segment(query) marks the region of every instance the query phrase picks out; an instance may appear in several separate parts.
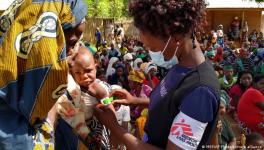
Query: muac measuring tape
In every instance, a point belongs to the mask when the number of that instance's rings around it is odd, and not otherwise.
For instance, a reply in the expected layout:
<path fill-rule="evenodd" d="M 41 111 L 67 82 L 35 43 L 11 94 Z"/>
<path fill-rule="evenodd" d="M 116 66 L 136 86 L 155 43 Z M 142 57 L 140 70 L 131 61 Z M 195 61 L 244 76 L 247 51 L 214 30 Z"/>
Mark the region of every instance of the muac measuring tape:
<path fill-rule="evenodd" d="M 114 100 L 114 98 L 112 97 L 108 98 L 110 97 L 107 97 L 103 99 L 102 98 L 101 102 L 103 105 L 107 105 L 111 104 Z"/>

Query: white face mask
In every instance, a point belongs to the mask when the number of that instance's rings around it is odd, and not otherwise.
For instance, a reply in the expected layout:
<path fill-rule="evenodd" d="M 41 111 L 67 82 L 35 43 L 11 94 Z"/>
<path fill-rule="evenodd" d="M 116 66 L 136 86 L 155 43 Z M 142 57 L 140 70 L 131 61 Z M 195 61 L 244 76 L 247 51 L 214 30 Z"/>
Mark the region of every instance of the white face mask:
<path fill-rule="evenodd" d="M 154 52 L 149 50 L 149 54 L 153 62 L 154 63 L 159 66 L 167 69 L 171 68 L 173 66 L 178 63 L 178 57 L 177 59 L 176 54 L 178 50 L 179 45 L 177 42 L 177 46 L 175 52 L 173 56 L 170 60 L 166 61 L 165 62 L 164 54 L 165 50 L 166 50 L 171 39 L 171 36 L 170 36 L 163 50 L 162 51 Z"/>

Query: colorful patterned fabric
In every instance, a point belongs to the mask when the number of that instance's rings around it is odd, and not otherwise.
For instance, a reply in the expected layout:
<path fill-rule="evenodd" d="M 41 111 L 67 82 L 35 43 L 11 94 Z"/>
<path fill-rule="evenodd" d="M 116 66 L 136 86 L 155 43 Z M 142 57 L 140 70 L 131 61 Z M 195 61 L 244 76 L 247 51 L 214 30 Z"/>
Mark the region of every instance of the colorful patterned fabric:
<path fill-rule="evenodd" d="M 81 0 L 15 0 L 11 6 L 4 12 L 0 18 L 0 95 L 0 130 L 0 149 L 32 149 L 33 145 L 33 141 L 32 137 L 35 129 L 33 127 L 36 122 L 45 119 L 49 110 L 50 110 L 56 101 L 65 90 L 67 85 L 67 64 L 65 59 L 66 55 L 65 41 L 63 29 L 75 27 L 87 13 L 87 6 L 83 4 Z"/>
<path fill-rule="evenodd" d="M 53 150 L 54 148 L 54 131 L 52 127 L 49 123 L 45 121 L 44 123 L 39 124 L 35 125 L 36 130 L 35 131 L 35 136 L 33 138 L 34 142 L 34 146 L 33 150 Z"/>
<path fill-rule="evenodd" d="M 139 83 L 143 83 L 143 82 L 145 78 L 145 77 L 144 73 L 140 71 L 139 71 L 134 70 L 130 71 L 128 78 L 130 81 L 139 82 Z"/>
<path fill-rule="evenodd" d="M 264 101 L 264 96 L 259 90 L 252 88 L 250 88 L 244 93 L 240 99 L 238 104 L 237 111 L 239 121 L 246 125 L 246 127 L 250 129 L 252 132 L 256 132 L 262 134 L 264 137 L 263 120 L 264 116 L 263 111 L 255 104 L 259 103 L 263 103 Z"/>
<path fill-rule="evenodd" d="M 225 75 L 224 77 L 219 79 L 219 83 L 222 89 L 227 90 L 225 91 L 229 91 L 231 87 L 235 84 L 236 84 L 237 80 L 237 78 L 235 77 L 233 77 L 233 80 L 229 83 L 226 78 Z"/>
<path fill-rule="evenodd" d="M 141 116 L 137 119 L 136 120 L 136 126 L 138 130 L 138 134 L 141 140 L 143 139 L 144 134 L 144 130 L 145 124 L 147 119 L 148 109 L 143 109 L 141 113 Z"/>
<path fill-rule="evenodd" d="M 94 105 L 99 104 L 96 98 L 92 96 L 85 92 L 81 91 L 80 87 L 75 82 L 70 74 L 68 80 L 67 94 L 60 97 L 58 101 L 58 111 L 60 115 L 63 119 L 80 138 L 86 146 L 90 149 L 109 149 L 109 143 L 108 134 L 106 129 L 93 115 L 93 109 Z M 110 91 L 110 86 L 106 83 L 99 80 L 96 80 L 100 85 L 106 89 L 107 93 L 111 92 Z M 62 130 L 68 130 L 66 128 Z M 62 149 L 66 149 L 65 147 Z"/>
<path fill-rule="evenodd" d="M 140 96 L 136 95 L 136 94 L 135 90 L 132 90 L 131 93 L 132 95 L 137 97 L 144 98 L 149 98 L 150 95 L 152 91 L 152 88 L 150 86 L 143 84 L 142 83 L 142 88 L 139 95 Z M 141 114 L 142 110 L 142 108 L 138 106 L 132 106 L 130 107 L 131 123 L 134 124 L 135 124 L 137 118 L 139 118 Z"/>

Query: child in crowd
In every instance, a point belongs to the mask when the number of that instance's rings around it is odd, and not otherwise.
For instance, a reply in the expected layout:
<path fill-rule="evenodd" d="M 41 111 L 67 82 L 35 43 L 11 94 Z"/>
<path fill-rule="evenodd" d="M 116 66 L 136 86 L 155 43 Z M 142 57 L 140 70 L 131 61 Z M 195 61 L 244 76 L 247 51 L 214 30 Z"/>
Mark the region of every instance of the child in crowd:
<path fill-rule="evenodd" d="M 227 107 L 228 109 L 229 101 L 229 97 L 227 93 L 223 90 L 221 90 L 220 93 L 220 100 L 221 98 L 219 109 L 219 119 L 214 133 L 212 137 L 211 144 L 217 146 L 219 150 L 231 149 L 232 150 L 236 148 L 236 139 L 233 131 L 229 123 L 225 117 L 226 111 Z"/>
<path fill-rule="evenodd" d="M 115 110 L 115 114 L 118 122 L 123 128 L 124 129 L 128 131 L 130 131 L 130 119 L 131 121 L 130 112 L 130 107 L 128 106 L 117 104 L 114 105 Z M 110 135 L 110 139 L 112 147 L 111 148 L 113 149 L 124 150 L 126 149 L 124 145 L 117 140 L 116 139 L 116 138 Z M 111 90 L 123 89 L 122 88 L 122 87 L 118 85 L 111 85 Z"/>
<path fill-rule="evenodd" d="M 225 117 L 226 112 L 229 104 L 229 97 L 227 93 L 223 90 L 221 90 L 220 95 L 220 99 L 221 99 L 219 111 L 220 115 L 221 124 L 222 126 L 219 135 L 218 142 L 219 140 L 220 150 L 222 150 L 227 148 L 230 149 L 235 149 L 236 145 L 236 139 L 233 131 L 231 127 L 229 122 L 228 121 Z"/>
<path fill-rule="evenodd" d="M 120 63 L 121 64 L 117 64 L 115 67 L 115 73 L 111 76 L 108 78 L 108 83 L 112 85 L 118 85 L 127 90 L 130 91 L 130 87 L 129 86 L 127 74 L 126 70 L 125 65 L 124 65 Z"/>
<path fill-rule="evenodd" d="M 66 94 L 59 99 L 58 106 L 58 112 L 62 118 L 66 121 L 81 138 L 88 147 L 90 149 L 108 149 L 109 147 L 108 133 L 107 132 L 103 125 L 101 125 L 93 115 L 93 109 L 94 105 L 98 104 L 100 100 L 108 96 L 110 89 L 107 84 L 97 79 L 96 78 L 96 67 L 93 56 L 85 47 L 80 47 L 77 53 L 69 59 L 69 63 L 70 73 L 72 77 L 69 74 L 69 82 Z"/>
<path fill-rule="evenodd" d="M 106 73 L 106 72 L 103 68 L 99 68 L 101 69 L 97 70 L 96 76 L 97 78 L 98 79 L 102 81 L 107 82 Z"/>
<path fill-rule="evenodd" d="M 223 77 L 219 79 L 219 84 L 220 82 L 221 89 L 225 90 L 227 93 L 233 85 L 236 84 L 237 80 L 236 76 L 235 78 L 234 75 L 234 71 L 232 65 L 228 64 L 226 64 L 223 69 L 224 69 L 224 75 Z"/>

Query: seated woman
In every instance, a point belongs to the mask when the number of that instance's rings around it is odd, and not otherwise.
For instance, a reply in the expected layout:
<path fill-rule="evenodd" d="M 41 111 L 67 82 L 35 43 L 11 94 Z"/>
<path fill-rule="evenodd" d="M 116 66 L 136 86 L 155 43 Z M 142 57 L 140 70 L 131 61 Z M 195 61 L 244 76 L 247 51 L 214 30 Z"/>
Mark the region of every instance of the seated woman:
<path fill-rule="evenodd" d="M 146 86 L 143 82 L 145 78 L 144 73 L 140 71 L 133 70 L 132 72 L 131 70 L 128 77 L 129 81 L 129 85 L 131 89 L 131 92 L 130 92 L 133 96 L 141 98 L 147 98 L 149 97 L 152 90 L 152 88 L 147 85 Z M 135 122 L 138 117 L 140 117 L 140 116 L 142 109 L 141 107 L 135 106 L 130 106 L 131 114 L 131 120 L 132 128 L 134 128 Z"/>
<path fill-rule="evenodd" d="M 243 95 L 239 101 L 237 110 L 238 116 L 239 121 L 243 124 L 249 129 L 254 132 L 256 132 L 262 134 L 264 137 L 264 112 L 263 114 L 264 108 L 264 75 L 257 75 L 255 79 L 255 83 L 254 88 L 251 88 L 246 91 Z"/>
<path fill-rule="evenodd" d="M 140 58 L 137 58 L 134 62 L 134 68 L 132 69 L 139 71 L 140 70 L 140 66 L 143 62 L 144 61 Z"/>
<path fill-rule="evenodd" d="M 149 63 L 144 64 L 146 63 L 141 64 L 144 66 L 141 67 L 142 71 L 144 71 L 146 78 L 143 82 L 144 84 L 149 86 L 154 89 L 159 83 L 160 82 L 157 76 L 156 77 L 157 70 L 157 66 L 153 63 L 149 62 Z"/>
<path fill-rule="evenodd" d="M 119 61 L 120 60 L 116 57 L 112 57 L 109 61 L 108 66 L 107 64 L 106 74 L 106 78 L 109 80 L 110 77 L 114 74 L 116 70 L 114 68 Z"/>
<path fill-rule="evenodd" d="M 114 85 L 118 85 L 127 90 L 130 91 L 129 83 L 128 80 L 127 75 L 125 71 L 125 66 L 122 64 L 117 64 L 115 67 L 115 73 L 111 76 L 109 76 L 108 81 L 109 84 Z"/>
<path fill-rule="evenodd" d="M 232 116 L 236 115 L 237 109 L 237 107 L 239 100 L 245 91 L 252 86 L 253 82 L 253 76 L 251 72 L 247 71 L 241 71 L 243 72 L 239 72 L 238 75 L 237 83 L 230 89 L 229 93 L 230 99 L 231 97 L 231 102 L 230 111 L 232 115 Z"/>

